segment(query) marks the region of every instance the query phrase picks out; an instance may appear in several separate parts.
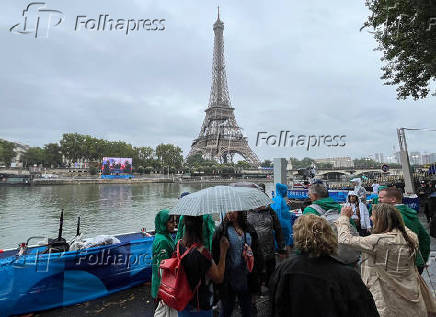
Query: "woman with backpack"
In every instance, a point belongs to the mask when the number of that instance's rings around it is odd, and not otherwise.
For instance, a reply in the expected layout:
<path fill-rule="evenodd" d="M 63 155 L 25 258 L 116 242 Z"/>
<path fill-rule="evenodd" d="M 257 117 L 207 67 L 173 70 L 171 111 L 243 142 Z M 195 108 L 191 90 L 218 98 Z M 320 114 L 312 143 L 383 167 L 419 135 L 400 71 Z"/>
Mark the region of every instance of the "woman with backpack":
<path fill-rule="evenodd" d="M 190 288 L 193 292 L 193 297 L 185 309 L 177 314 L 179 317 L 192 316 L 203 316 L 212 317 L 213 289 L 211 282 L 217 283 L 221 283 L 224 277 L 225 265 L 225 261 L 229 244 L 228 240 L 225 237 L 219 240 L 219 256 L 216 261 L 218 264 L 216 265 L 211 255 L 207 249 L 202 243 L 203 216 L 184 216 L 184 221 L 185 231 L 183 236 L 178 245 L 180 254 L 188 252 L 181 260 Z"/>
<path fill-rule="evenodd" d="M 173 233 L 175 228 L 175 217 L 169 215 L 169 210 L 164 210 L 159 211 L 155 218 L 155 236 L 152 247 L 152 272 L 151 295 L 155 300 L 155 308 L 160 303 L 157 299 L 157 295 L 161 280 L 159 272 L 160 261 L 171 257 L 173 253 L 175 248 L 175 244 L 170 234 Z"/>
<path fill-rule="evenodd" d="M 220 317 L 230 317 L 233 311 L 236 297 L 238 297 L 238 301 L 241 309 L 241 316 L 246 317 L 251 316 L 252 302 L 252 295 L 260 292 L 260 274 L 263 269 L 263 257 L 258 244 L 258 236 L 253 226 L 247 222 L 247 211 L 234 211 L 227 213 L 224 220 L 215 232 L 212 244 L 213 257 L 216 260 L 222 251 L 220 251 L 219 241 L 224 237 L 228 238 L 230 245 L 229 249 L 227 253 L 224 279 L 223 283 L 216 285 L 216 289 L 217 299 L 221 301 Z"/>

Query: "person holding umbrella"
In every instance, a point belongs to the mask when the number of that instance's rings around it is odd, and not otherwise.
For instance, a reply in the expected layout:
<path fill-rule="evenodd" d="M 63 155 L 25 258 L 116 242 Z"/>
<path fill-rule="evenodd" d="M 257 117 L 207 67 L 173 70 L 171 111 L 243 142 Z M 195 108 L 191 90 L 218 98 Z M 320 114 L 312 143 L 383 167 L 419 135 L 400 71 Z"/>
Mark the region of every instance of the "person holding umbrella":
<path fill-rule="evenodd" d="M 226 213 L 223 221 L 217 229 L 212 242 L 212 252 L 216 262 L 220 253 L 219 243 L 223 236 L 228 238 L 230 245 L 226 259 L 226 268 L 223 283 L 216 285 L 217 295 L 217 299 L 221 301 L 220 317 L 230 317 L 233 311 L 236 297 L 238 297 L 242 317 L 251 316 L 252 302 L 252 295 L 256 294 L 260 292 L 260 274 L 263 270 L 263 256 L 259 246 L 257 233 L 253 226 L 247 222 L 247 211 L 234 211 Z M 244 253 L 248 247 L 254 260 L 254 265 L 251 269 L 249 261 Z"/>
<path fill-rule="evenodd" d="M 178 201 L 175 207 L 171 210 L 172 214 L 185 215 L 186 235 L 188 231 L 187 216 L 200 216 L 205 214 L 220 213 L 224 220 L 215 232 L 212 242 L 212 254 L 214 262 L 221 264 L 221 259 L 225 245 L 223 241 L 229 240 L 229 249 L 225 257 L 225 271 L 223 280 L 215 283 L 218 297 L 222 302 L 222 309 L 219 316 L 231 316 L 234 306 L 235 297 L 238 297 L 242 312 L 242 316 L 251 316 L 251 296 L 253 292 L 259 292 L 260 286 L 258 273 L 262 272 L 263 266 L 263 258 L 259 250 L 257 233 L 252 226 L 247 223 L 245 210 L 254 209 L 271 204 L 271 199 L 261 191 L 255 188 L 223 186 L 217 186 L 204 189 L 186 196 Z"/>
<path fill-rule="evenodd" d="M 215 230 L 215 223 L 213 220 L 212 216 L 209 214 L 208 214 L 201 216 L 203 217 L 202 232 L 202 244 L 209 250 L 207 251 L 211 251 L 213 234 L 214 234 Z M 178 226 L 178 228 L 176 236 L 176 241 L 180 240 L 184 236 L 185 230 L 184 217 L 182 214 L 179 219 Z M 180 197 L 180 199 L 190 194 L 189 192 L 183 192 Z"/>

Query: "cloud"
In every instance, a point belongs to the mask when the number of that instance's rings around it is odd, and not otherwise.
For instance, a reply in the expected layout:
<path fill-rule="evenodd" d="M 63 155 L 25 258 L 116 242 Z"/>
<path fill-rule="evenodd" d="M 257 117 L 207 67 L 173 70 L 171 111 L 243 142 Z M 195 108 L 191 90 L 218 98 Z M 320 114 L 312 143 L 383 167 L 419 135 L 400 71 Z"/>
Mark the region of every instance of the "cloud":
<path fill-rule="evenodd" d="M 41 39 L 10 33 L 9 27 L 21 21 L 27 1 L 5 0 L 0 5 L 0 40 L 5 48 L 0 53 L 3 62 L 0 77 L 0 106 L 3 120 L 0 129 L 0 137 L 37 146 L 59 140 L 63 132 L 79 132 L 140 145 L 156 145 L 160 143 L 176 143 L 188 154 L 192 140 L 198 136 L 209 98 L 213 42 L 212 25 L 216 18 L 216 4 L 195 0 L 183 1 L 95 1 L 46 1 L 49 8 L 63 11 L 65 18 L 64 23 L 50 30 L 49 38 Z M 396 101 L 394 87 L 382 86 L 380 53 L 372 51 L 377 45 L 369 33 L 358 31 L 369 12 L 362 3 L 342 0 L 333 6 L 325 1 L 317 0 L 309 3 L 246 1 L 221 1 L 221 18 L 224 22 L 225 54 L 229 89 L 237 120 L 255 151 L 263 159 L 281 156 L 309 156 L 320 157 L 350 155 L 358 157 L 378 152 L 390 153 L 397 142 L 395 129 L 399 127 L 432 127 L 436 113 L 432 98 L 422 101 Z M 288 148 L 254 147 L 257 131 L 279 132 L 281 130 L 310 134 L 347 134 L 347 146 L 339 150 L 321 148 L 308 152 L 304 149 Z M 75 16 L 82 15 L 96 18 L 100 14 L 109 14 L 115 18 L 165 18 L 165 32 L 134 32 L 127 36 L 119 32 L 74 31 Z M 418 137 L 410 134 L 410 150 L 429 151 L 432 137 L 429 133 Z"/>

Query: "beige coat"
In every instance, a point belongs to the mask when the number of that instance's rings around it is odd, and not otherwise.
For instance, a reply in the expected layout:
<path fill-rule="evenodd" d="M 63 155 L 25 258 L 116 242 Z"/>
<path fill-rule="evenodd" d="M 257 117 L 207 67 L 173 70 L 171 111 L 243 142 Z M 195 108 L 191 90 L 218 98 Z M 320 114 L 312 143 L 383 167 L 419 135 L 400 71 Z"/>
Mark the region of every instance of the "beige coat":
<path fill-rule="evenodd" d="M 388 233 L 378 234 L 372 234 L 366 237 L 360 237 L 351 235 L 349 225 L 349 219 L 345 216 L 340 216 L 336 223 L 338 230 L 338 242 L 356 247 L 362 251 L 362 259 L 361 268 L 362 280 L 371 292 L 373 296 L 375 303 L 381 317 L 427 317 L 426 307 L 420 289 L 418 279 L 418 272 L 415 265 L 415 254 L 410 255 L 407 243 L 400 231 L 396 230 Z M 418 240 L 416 235 L 406 228 L 407 233 L 418 247 Z"/>

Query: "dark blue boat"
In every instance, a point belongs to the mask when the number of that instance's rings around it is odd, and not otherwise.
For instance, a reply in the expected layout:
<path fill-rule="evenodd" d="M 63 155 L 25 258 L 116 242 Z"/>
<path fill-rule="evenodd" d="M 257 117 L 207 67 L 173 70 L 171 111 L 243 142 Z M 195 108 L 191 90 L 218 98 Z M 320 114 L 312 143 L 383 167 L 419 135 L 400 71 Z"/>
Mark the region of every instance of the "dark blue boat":
<path fill-rule="evenodd" d="M 114 236 L 121 241 L 115 244 L 105 245 L 81 250 L 56 253 L 46 253 L 48 246 L 41 246 L 29 247 L 24 255 L 18 256 L 19 250 L 8 250 L 0 253 L 0 317 L 45 310 L 80 303 L 117 292 L 151 280 L 152 245 L 154 237 L 141 232 Z"/>

